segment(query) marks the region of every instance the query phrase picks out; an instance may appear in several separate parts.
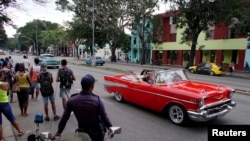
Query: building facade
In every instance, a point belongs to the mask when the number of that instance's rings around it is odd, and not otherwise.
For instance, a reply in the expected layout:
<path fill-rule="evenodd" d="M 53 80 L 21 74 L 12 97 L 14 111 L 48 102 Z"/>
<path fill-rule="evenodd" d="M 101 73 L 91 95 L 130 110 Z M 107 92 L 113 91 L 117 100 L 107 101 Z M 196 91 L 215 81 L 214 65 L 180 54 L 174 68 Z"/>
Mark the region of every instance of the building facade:
<path fill-rule="evenodd" d="M 246 47 L 246 36 L 236 37 L 233 32 L 225 25 L 218 26 L 210 27 L 207 32 L 203 32 L 199 35 L 198 42 L 195 55 L 194 65 L 197 65 L 203 62 L 213 62 L 224 67 L 228 67 L 229 63 L 234 60 L 235 64 L 235 70 L 244 70 L 245 65 Z M 174 20 L 174 16 L 164 14 L 164 16 L 159 15 L 162 17 L 163 32 L 161 37 L 162 39 L 162 44 L 153 47 L 152 52 L 152 59 L 161 60 L 162 64 L 169 65 L 184 66 L 188 63 L 189 59 L 189 54 L 191 47 L 191 45 L 184 44 L 180 44 L 182 36 L 181 34 L 184 29 L 177 29 Z"/>
<path fill-rule="evenodd" d="M 153 27 L 149 20 L 145 20 L 145 19 L 140 21 L 140 25 L 139 30 L 137 27 L 136 29 L 131 31 L 131 50 L 129 54 L 128 55 L 129 60 L 132 62 L 140 63 L 140 59 L 141 60 L 143 56 L 145 60 L 146 65 L 147 63 L 148 65 L 151 61 L 152 57 L 152 43 L 149 36 L 151 36 Z M 141 34 L 141 36 L 143 36 L 144 41 L 144 45 L 142 44 L 141 40 L 139 36 L 139 34 Z M 142 54 L 143 49 L 143 45 L 144 47 L 144 57 Z M 139 33 L 140 31 L 141 33 Z"/>

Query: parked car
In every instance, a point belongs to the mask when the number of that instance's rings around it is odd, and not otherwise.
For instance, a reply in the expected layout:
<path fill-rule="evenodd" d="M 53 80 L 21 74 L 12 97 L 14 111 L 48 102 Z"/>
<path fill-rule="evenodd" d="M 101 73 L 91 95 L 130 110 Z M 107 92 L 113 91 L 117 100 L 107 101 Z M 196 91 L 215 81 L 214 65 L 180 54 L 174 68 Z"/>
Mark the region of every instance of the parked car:
<path fill-rule="evenodd" d="M 104 63 L 105 65 L 105 60 L 104 60 L 100 57 L 99 56 L 95 56 L 94 59 L 95 65 L 101 65 L 101 67 Z M 86 62 L 87 65 L 91 65 L 92 63 L 91 57 L 89 57 L 91 56 L 87 57 Z"/>
<path fill-rule="evenodd" d="M 60 64 L 60 60 L 57 58 L 52 54 L 42 54 L 39 56 L 40 64 L 45 62 L 47 65 L 47 67 L 52 67 L 59 68 Z"/>
<path fill-rule="evenodd" d="M 196 66 L 191 66 L 187 69 L 192 73 L 202 74 L 211 75 L 225 75 L 226 73 L 226 69 L 223 67 L 219 65 L 214 63 L 206 62 L 207 63 L 202 63 Z"/>
<path fill-rule="evenodd" d="M 166 114 L 174 124 L 181 125 L 185 125 L 188 121 L 192 121 L 203 122 L 213 120 L 217 118 L 225 115 L 229 112 L 236 106 L 236 102 L 232 101 L 232 97 L 235 92 L 235 89 L 227 86 L 223 86 L 219 84 L 208 83 L 204 82 L 189 80 L 187 76 L 183 70 L 165 70 L 154 73 L 154 83 L 152 84 L 142 81 L 142 77 L 140 73 L 124 74 L 114 75 L 116 76 L 105 75 L 104 78 L 105 82 L 104 87 L 107 92 L 114 95 L 116 101 L 121 102 L 125 101 L 130 102 L 155 111 Z"/>
<path fill-rule="evenodd" d="M 6 55 L 4 51 L 2 50 L 0 50 L 0 55 Z"/>

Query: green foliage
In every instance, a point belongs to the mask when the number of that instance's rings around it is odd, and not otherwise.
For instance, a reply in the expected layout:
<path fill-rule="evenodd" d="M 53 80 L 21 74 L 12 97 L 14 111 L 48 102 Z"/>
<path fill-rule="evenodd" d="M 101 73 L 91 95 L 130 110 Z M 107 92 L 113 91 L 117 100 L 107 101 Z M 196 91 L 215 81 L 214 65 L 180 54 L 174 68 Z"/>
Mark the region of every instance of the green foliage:
<path fill-rule="evenodd" d="M 124 36 L 124 32 L 125 28 L 131 29 L 132 25 L 132 21 L 135 21 L 133 25 L 138 25 L 141 18 L 143 17 L 148 19 L 148 17 L 152 17 L 152 11 L 153 13 L 156 6 L 156 2 L 160 0 L 118 0 L 114 1 L 106 0 L 91 1 L 81 0 L 73 0 L 71 4 L 69 0 L 57 0 L 56 2 L 58 10 L 64 11 L 68 10 L 74 12 L 76 21 L 73 21 L 77 24 L 75 26 L 72 22 L 72 27 L 70 35 L 74 34 L 74 39 L 83 39 L 87 45 L 91 46 L 92 40 L 92 25 L 93 13 L 94 11 L 94 16 L 95 22 L 94 20 L 95 28 L 94 26 L 95 34 L 95 43 L 97 43 L 99 47 L 103 46 L 106 43 L 110 44 L 112 55 L 113 56 L 115 55 L 115 51 L 117 47 L 122 47 L 124 51 L 128 51 L 129 46 L 127 41 L 129 37 Z M 95 8 L 93 10 L 93 1 L 94 3 Z M 78 25 L 79 21 L 82 25 Z M 80 29 L 81 33 L 77 33 Z"/>
<path fill-rule="evenodd" d="M 41 40 L 39 40 L 41 44 L 41 48 L 45 50 L 50 46 L 54 47 L 55 48 L 61 45 L 64 45 L 68 43 L 69 41 L 67 36 L 68 36 L 64 29 L 62 28 L 57 28 L 53 30 L 45 30 L 41 32 L 43 33 L 39 34 L 39 39 Z"/>
<path fill-rule="evenodd" d="M 63 29 L 56 23 L 52 23 L 49 21 L 48 21 L 36 19 L 32 21 L 27 23 L 26 25 L 17 29 L 17 33 L 20 33 L 19 40 L 19 42 L 27 40 L 29 41 L 29 45 L 26 45 L 26 49 L 24 50 L 27 50 L 28 46 L 32 45 L 35 43 L 35 47 L 37 43 L 40 49 L 42 49 L 46 50 L 48 46 L 52 44 L 52 45 L 57 46 L 55 45 L 61 44 L 62 41 L 65 41 L 65 31 L 62 32 Z M 24 45 L 27 44 L 26 42 Z M 25 35 L 25 39 L 24 37 Z M 34 40 L 34 43 L 33 42 Z"/>

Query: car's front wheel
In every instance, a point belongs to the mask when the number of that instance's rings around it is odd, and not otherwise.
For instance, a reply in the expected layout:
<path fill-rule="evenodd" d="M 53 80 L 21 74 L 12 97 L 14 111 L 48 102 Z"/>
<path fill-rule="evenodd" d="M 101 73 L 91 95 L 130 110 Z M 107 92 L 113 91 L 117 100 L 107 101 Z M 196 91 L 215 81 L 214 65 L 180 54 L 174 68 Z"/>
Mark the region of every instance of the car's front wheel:
<path fill-rule="evenodd" d="M 168 111 L 168 115 L 172 123 L 173 122 L 175 124 L 179 125 L 183 125 L 187 123 L 188 119 L 187 113 L 186 112 L 184 108 L 180 105 L 176 104 L 173 104 L 169 106 Z"/>
<path fill-rule="evenodd" d="M 212 71 L 211 71 L 208 73 L 212 76 L 214 76 L 216 74 Z"/>
<path fill-rule="evenodd" d="M 190 70 L 191 73 L 195 73 L 195 70 L 193 69 Z"/>
<path fill-rule="evenodd" d="M 114 94 L 116 101 L 121 102 L 123 102 L 124 101 L 123 96 L 121 93 L 117 92 L 114 93 Z"/>

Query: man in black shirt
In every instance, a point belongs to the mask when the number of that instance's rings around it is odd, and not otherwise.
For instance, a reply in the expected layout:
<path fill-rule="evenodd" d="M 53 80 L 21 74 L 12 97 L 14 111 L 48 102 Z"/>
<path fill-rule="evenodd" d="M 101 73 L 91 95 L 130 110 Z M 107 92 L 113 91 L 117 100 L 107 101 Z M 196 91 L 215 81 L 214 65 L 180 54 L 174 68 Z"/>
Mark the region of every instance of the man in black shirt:
<path fill-rule="evenodd" d="M 54 136 L 60 136 L 63 131 L 70 116 L 72 111 L 73 111 L 76 118 L 78 122 L 78 131 L 87 133 L 93 141 L 103 141 L 104 139 L 104 134 L 102 129 L 101 128 L 100 123 L 100 119 L 102 120 L 104 125 L 109 129 L 112 125 L 108 117 L 104 107 L 103 103 L 100 98 L 96 95 L 92 93 L 92 92 L 94 88 L 95 79 L 92 75 L 88 74 L 81 79 L 81 83 L 82 91 L 78 94 L 72 95 L 68 100 L 63 114 L 61 119 L 59 123 L 57 132 Z"/>

